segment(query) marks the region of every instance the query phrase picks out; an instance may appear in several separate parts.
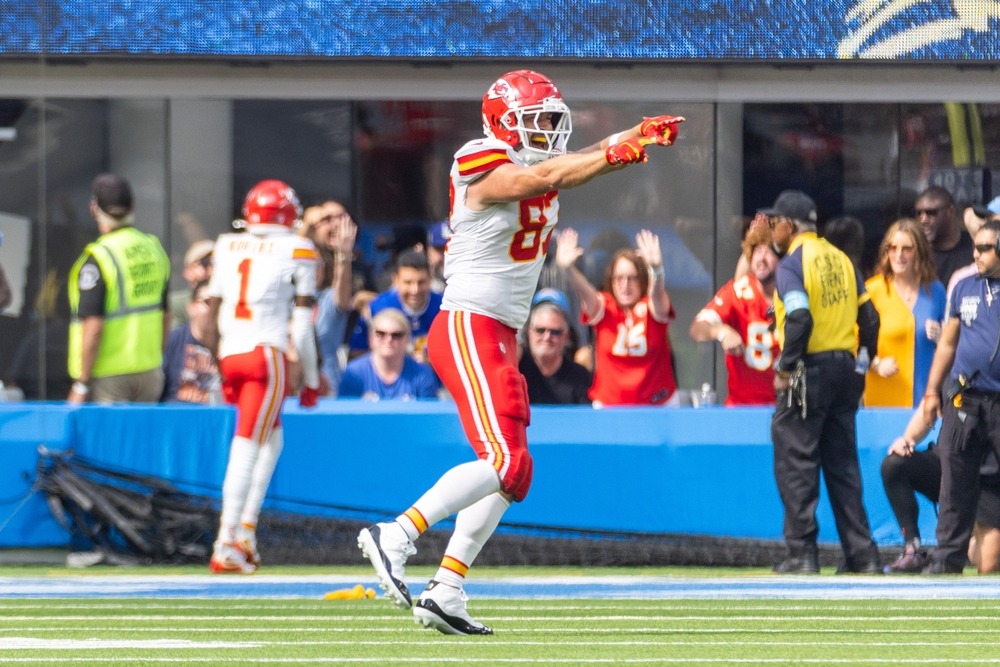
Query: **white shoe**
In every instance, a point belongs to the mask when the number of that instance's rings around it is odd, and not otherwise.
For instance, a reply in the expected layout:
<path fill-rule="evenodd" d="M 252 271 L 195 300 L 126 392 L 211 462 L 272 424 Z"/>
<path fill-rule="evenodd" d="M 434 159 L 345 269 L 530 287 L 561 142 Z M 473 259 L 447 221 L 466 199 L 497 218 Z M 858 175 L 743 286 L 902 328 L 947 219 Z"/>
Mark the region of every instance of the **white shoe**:
<path fill-rule="evenodd" d="M 411 609 L 412 599 L 405 582 L 405 563 L 407 558 L 415 554 L 417 550 L 398 524 L 380 523 L 361 530 L 358 539 L 358 545 L 364 555 L 371 563 L 379 579 L 381 588 L 397 607 L 404 609 Z M 402 539 L 391 537 L 395 533 L 402 533 Z"/>
<path fill-rule="evenodd" d="M 257 540 L 254 532 L 250 531 L 242 531 L 239 535 L 235 543 L 235 547 L 243 554 L 247 562 L 254 566 L 255 569 L 259 569 L 261 562 L 260 556 L 257 547 Z"/>
<path fill-rule="evenodd" d="M 441 583 L 432 579 L 419 598 L 413 612 L 416 623 L 448 635 L 493 635 L 492 629 L 472 619 L 466 610 L 467 597 L 463 589 Z"/>
<path fill-rule="evenodd" d="M 213 552 L 209 565 L 210 571 L 216 574 L 230 573 L 247 574 L 252 574 L 257 570 L 256 566 L 249 562 L 244 554 L 235 544 L 223 543 L 217 543 Z"/>

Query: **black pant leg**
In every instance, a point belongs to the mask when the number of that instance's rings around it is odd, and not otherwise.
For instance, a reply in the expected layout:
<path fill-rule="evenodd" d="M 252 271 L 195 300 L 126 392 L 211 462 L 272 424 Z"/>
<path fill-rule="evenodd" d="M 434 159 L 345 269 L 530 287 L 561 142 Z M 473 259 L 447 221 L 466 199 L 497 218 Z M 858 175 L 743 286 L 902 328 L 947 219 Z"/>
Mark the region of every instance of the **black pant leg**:
<path fill-rule="evenodd" d="M 913 452 L 912 456 L 887 455 L 881 464 L 881 474 L 886 495 L 906 542 L 920 538 L 919 525 L 919 505 L 915 493 L 920 493 L 933 502 L 937 503 L 939 494 L 941 475 L 940 459 L 936 448 Z"/>
<path fill-rule="evenodd" d="M 816 510 L 819 498 L 819 468 L 818 435 L 821 416 L 810 411 L 809 419 L 803 420 L 798 406 L 787 407 L 786 393 L 779 391 L 776 408 L 772 418 L 771 432 L 774 449 L 774 470 L 775 480 L 784 509 L 783 535 L 790 556 L 799 557 L 808 553 L 815 553 L 819 528 L 816 518 Z"/>
<path fill-rule="evenodd" d="M 852 383 L 856 382 L 852 366 L 840 363 L 835 367 L 831 367 L 827 376 L 841 388 L 831 405 L 820 441 L 823 474 L 842 547 L 848 563 L 859 565 L 878 559 L 878 551 L 872 538 L 866 511 L 863 502 L 863 487 L 856 443 L 856 416 L 859 397 Z M 829 391 L 838 391 L 832 387 Z"/>
<path fill-rule="evenodd" d="M 960 410 L 947 401 L 942 408 L 943 419 L 938 444 L 942 469 L 938 521 L 936 532 L 938 545 L 932 559 L 945 562 L 954 567 L 964 567 L 967 561 L 967 550 L 974 522 L 979 490 L 979 472 L 987 443 L 982 434 L 979 403 L 966 397 Z"/>

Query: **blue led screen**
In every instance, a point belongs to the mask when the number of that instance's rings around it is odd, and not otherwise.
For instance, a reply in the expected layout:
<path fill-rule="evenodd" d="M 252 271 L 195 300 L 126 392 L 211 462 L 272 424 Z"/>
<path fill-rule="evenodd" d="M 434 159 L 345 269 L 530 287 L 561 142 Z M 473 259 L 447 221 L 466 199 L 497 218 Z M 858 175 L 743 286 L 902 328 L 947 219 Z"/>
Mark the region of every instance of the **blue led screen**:
<path fill-rule="evenodd" d="M 996 0 L 563 0 L 301 0 L 255 0 L 0 0 L 0 56 L 201 56 L 267 58 L 360 58 L 367 59 L 538 58 L 640 61 L 647 60 L 787 60 L 832 61 L 837 59 L 1000 62 L 1000 3 Z"/>

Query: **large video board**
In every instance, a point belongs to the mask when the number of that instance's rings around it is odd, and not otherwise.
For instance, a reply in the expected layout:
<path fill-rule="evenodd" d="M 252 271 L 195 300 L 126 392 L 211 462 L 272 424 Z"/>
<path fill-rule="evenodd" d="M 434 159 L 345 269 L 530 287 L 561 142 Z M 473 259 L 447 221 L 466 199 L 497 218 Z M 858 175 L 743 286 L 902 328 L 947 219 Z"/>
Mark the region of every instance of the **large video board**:
<path fill-rule="evenodd" d="M 914 62 L 1000 62 L 1000 0 L 351 0 L 0 0 L 0 56 L 103 57 L 127 56 L 176 57 L 364 59 L 484 59 L 537 58 L 639 61 L 835 61 L 850 59 Z"/>

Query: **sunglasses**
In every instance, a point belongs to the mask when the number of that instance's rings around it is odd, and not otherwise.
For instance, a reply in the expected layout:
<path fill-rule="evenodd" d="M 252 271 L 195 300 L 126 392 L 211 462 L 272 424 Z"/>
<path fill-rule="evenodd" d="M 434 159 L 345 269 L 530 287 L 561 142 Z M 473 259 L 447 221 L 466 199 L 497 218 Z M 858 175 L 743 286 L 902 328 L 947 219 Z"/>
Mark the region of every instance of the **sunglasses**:
<path fill-rule="evenodd" d="M 389 332 L 382 330 L 375 330 L 374 333 L 377 339 L 384 339 L 387 337 L 391 337 L 392 340 L 397 341 L 401 340 L 406 336 L 405 332 L 399 331 Z"/>
<path fill-rule="evenodd" d="M 996 244 L 975 244 L 974 249 L 981 254 L 986 253 L 990 251 L 996 250 Z"/>
<path fill-rule="evenodd" d="M 532 327 L 532 332 L 539 336 L 544 336 L 546 333 L 555 338 L 560 337 L 566 333 L 563 329 L 550 328 L 540 327 Z"/>

